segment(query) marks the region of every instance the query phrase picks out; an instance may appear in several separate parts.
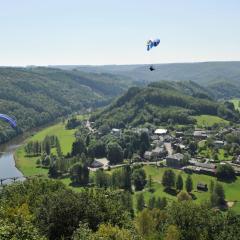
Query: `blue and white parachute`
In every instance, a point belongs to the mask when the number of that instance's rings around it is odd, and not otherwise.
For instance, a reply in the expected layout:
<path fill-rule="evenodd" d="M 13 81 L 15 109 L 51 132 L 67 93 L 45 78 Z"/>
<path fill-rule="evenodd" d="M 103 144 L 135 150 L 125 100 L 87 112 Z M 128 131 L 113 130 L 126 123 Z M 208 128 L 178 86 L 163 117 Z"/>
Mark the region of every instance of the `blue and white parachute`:
<path fill-rule="evenodd" d="M 153 40 L 149 40 L 147 43 L 147 51 L 148 51 L 154 47 L 157 47 L 159 45 L 160 41 L 160 39 L 157 39 Z"/>
<path fill-rule="evenodd" d="M 2 120 L 8 123 L 14 128 L 18 127 L 17 126 L 17 124 L 15 120 L 8 116 L 4 114 L 0 114 L 0 120 Z"/>

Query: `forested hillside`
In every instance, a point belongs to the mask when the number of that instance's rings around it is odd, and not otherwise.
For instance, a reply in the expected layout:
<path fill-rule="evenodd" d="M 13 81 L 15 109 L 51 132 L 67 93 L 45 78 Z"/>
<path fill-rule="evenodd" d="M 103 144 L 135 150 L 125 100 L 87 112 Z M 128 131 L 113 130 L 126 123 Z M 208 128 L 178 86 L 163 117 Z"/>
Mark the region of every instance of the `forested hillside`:
<path fill-rule="evenodd" d="M 195 119 L 190 116 L 204 114 L 217 115 L 225 119 L 237 121 L 239 117 L 239 113 L 235 112 L 232 104 L 222 104 L 211 99 L 210 92 L 197 84 L 193 82 L 166 82 L 158 82 L 149 84 L 148 87 L 141 89 L 137 87 L 132 88 L 109 107 L 99 113 L 92 116 L 92 120 L 99 126 L 107 124 L 111 127 L 117 127 L 121 128 L 127 125 L 135 126 L 142 125 L 146 123 L 149 123 L 157 125 L 166 124 L 188 124 L 195 123 Z"/>
<path fill-rule="evenodd" d="M 0 113 L 8 114 L 16 120 L 18 124 L 18 128 L 14 130 L 10 127 L 2 122 L 0 122 L 0 143 L 8 140 L 17 134 L 31 128 L 45 124 L 54 120 L 61 116 L 90 107 L 99 106 L 108 103 L 111 98 L 123 93 L 130 83 L 125 83 L 117 76 L 113 76 L 110 74 L 90 74 L 73 71 L 65 71 L 57 69 L 40 68 L 0 68 Z"/>
<path fill-rule="evenodd" d="M 105 73 L 118 74 L 130 78 L 134 81 L 145 83 L 153 82 L 162 80 L 173 81 L 193 81 L 201 85 L 206 87 L 211 90 L 212 97 L 217 99 L 221 98 L 225 98 L 240 97 L 240 62 L 205 62 L 201 63 L 187 63 L 165 64 L 158 64 L 154 65 L 155 71 L 149 71 L 149 65 L 120 65 L 98 66 L 58 66 L 59 68 L 66 69 L 76 69 L 80 71 L 100 73 Z"/>

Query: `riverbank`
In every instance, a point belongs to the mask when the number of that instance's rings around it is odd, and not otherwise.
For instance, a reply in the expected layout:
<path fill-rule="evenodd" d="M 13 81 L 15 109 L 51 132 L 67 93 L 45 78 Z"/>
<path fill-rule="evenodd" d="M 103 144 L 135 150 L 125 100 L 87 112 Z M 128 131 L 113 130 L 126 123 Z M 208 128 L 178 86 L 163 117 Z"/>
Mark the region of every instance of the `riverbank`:
<path fill-rule="evenodd" d="M 61 122 L 46 128 L 38 132 L 34 135 L 31 137 L 27 138 L 24 142 L 25 143 L 29 141 L 41 141 L 48 135 L 53 135 L 58 136 L 61 147 L 63 154 L 65 155 L 71 151 L 72 144 L 75 139 L 75 138 L 74 134 L 76 130 L 75 129 L 71 130 L 66 130 L 65 128 L 65 124 Z M 15 152 L 14 156 L 16 164 L 16 167 L 22 172 L 24 176 L 31 176 L 40 174 L 41 175 L 46 175 L 47 177 L 48 170 L 43 168 L 38 167 L 36 164 L 38 157 L 26 157 L 25 154 L 24 148 L 24 144 L 18 148 Z"/>

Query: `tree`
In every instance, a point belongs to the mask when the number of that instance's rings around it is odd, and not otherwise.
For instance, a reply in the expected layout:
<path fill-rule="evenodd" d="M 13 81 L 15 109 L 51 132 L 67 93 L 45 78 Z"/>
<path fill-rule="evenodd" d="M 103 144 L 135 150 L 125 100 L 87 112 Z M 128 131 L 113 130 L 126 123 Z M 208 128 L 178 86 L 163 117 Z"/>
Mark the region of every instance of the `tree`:
<path fill-rule="evenodd" d="M 220 207 L 225 205 L 225 193 L 223 187 L 220 183 L 216 183 L 213 191 L 211 195 L 211 198 L 210 198 L 212 206 L 215 207 L 217 206 Z"/>
<path fill-rule="evenodd" d="M 70 170 L 70 177 L 72 181 L 73 184 L 81 185 L 85 185 L 88 184 L 89 180 L 89 171 L 87 167 L 88 166 L 83 166 L 79 163 L 77 163 L 73 165 Z"/>
<path fill-rule="evenodd" d="M 110 143 L 109 145 L 108 143 L 107 150 L 107 157 L 110 162 L 110 164 L 114 164 L 121 163 L 123 160 L 123 151 L 121 147 L 118 143 Z"/>
<path fill-rule="evenodd" d="M 144 197 L 142 193 L 141 193 L 137 195 L 137 207 L 136 207 L 138 211 L 142 211 L 143 210 L 145 206 L 145 202 Z"/>
<path fill-rule="evenodd" d="M 175 174 L 170 168 L 169 170 L 165 170 L 165 171 L 162 178 L 162 183 L 164 187 L 168 189 L 174 187 L 175 185 Z"/>
<path fill-rule="evenodd" d="M 95 184 L 96 186 L 101 188 L 105 188 L 109 187 L 110 183 L 110 176 L 101 169 L 100 169 L 96 171 L 95 176 Z"/>
<path fill-rule="evenodd" d="M 117 226 L 114 226 L 108 223 L 109 224 L 101 224 L 99 227 L 98 231 L 92 235 L 92 240 L 98 240 L 102 239 L 107 240 L 127 240 L 132 239 L 132 235 L 130 231 L 126 229 L 122 229 Z"/>
<path fill-rule="evenodd" d="M 165 233 L 164 240 L 180 240 L 181 238 L 181 234 L 179 229 L 174 225 L 169 225 Z"/>
<path fill-rule="evenodd" d="M 155 202 L 155 208 L 162 210 L 163 209 L 167 206 L 167 199 L 165 197 L 161 198 L 159 196 Z"/>
<path fill-rule="evenodd" d="M 183 201 L 187 201 L 193 199 L 191 197 L 187 192 L 181 191 L 182 192 L 178 193 L 177 197 L 178 201 L 181 201 L 179 202 Z"/>
<path fill-rule="evenodd" d="M 136 226 L 136 227 L 139 233 L 143 238 L 144 239 L 151 239 L 150 236 L 154 235 L 156 226 L 156 224 L 154 220 L 153 215 L 151 211 L 152 210 L 145 209 L 137 215 L 135 222 Z"/>
<path fill-rule="evenodd" d="M 214 188 L 214 184 L 215 185 L 213 180 L 211 180 L 210 183 L 210 188 L 209 186 L 210 192 L 211 193 L 213 193 Z"/>
<path fill-rule="evenodd" d="M 148 187 L 150 192 L 153 192 L 154 191 L 153 184 L 152 177 L 153 176 L 149 175 L 148 180 Z"/>
<path fill-rule="evenodd" d="M 86 223 L 81 223 L 81 221 L 78 228 L 74 233 L 72 239 L 75 240 L 83 240 L 81 239 L 88 240 L 93 240 L 93 236 L 92 238 L 93 233 L 91 229 L 90 229 Z"/>
<path fill-rule="evenodd" d="M 183 180 L 181 175 L 180 173 L 177 177 L 176 185 L 176 189 L 179 191 L 181 191 L 183 188 Z"/>
<path fill-rule="evenodd" d="M 82 153 L 86 153 L 86 147 L 84 141 L 81 139 L 77 139 L 74 143 L 73 141 L 71 155 L 74 156 L 81 155 Z"/>
<path fill-rule="evenodd" d="M 185 187 L 186 187 L 186 191 L 189 193 L 192 191 L 193 187 L 193 183 L 192 179 L 190 175 L 189 174 L 186 180 Z"/>
<path fill-rule="evenodd" d="M 91 138 L 90 139 L 90 134 L 88 134 L 85 139 L 85 145 L 88 146 L 89 146 Z"/>
<path fill-rule="evenodd" d="M 195 141 L 191 141 L 193 142 L 190 142 L 189 147 L 189 149 L 191 153 L 191 155 L 194 155 L 196 153 L 197 149 L 197 143 Z"/>
<path fill-rule="evenodd" d="M 98 158 L 105 157 L 106 155 L 106 149 L 105 145 L 102 141 L 98 140 L 99 141 L 91 141 L 88 148 L 88 152 L 89 156 Z"/>
<path fill-rule="evenodd" d="M 57 169 L 56 164 L 51 164 L 49 168 L 48 175 L 49 173 L 49 177 L 53 178 L 57 178 L 58 177 L 58 173 Z"/>
<path fill-rule="evenodd" d="M 122 170 L 123 180 L 123 189 L 124 189 L 130 192 L 132 191 L 131 178 L 131 169 L 130 165 L 125 165 Z"/>
<path fill-rule="evenodd" d="M 151 209 L 155 208 L 155 204 L 156 200 L 154 196 L 152 196 L 149 198 L 148 207 L 150 209 Z"/>
<path fill-rule="evenodd" d="M 136 192 L 137 191 L 141 191 L 144 187 L 146 183 L 146 176 L 145 172 L 143 168 L 136 168 L 138 169 L 134 169 L 132 176 L 132 180 L 135 187 Z"/>
<path fill-rule="evenodd" d="M 219 166 L 218 164 L 216 175 L 218 179 L 218 180 L 227 181 L 234 181 L 236 179 L 236 175 L 234 170 L 233 167 L 229 164 L 220 164 Z"/>

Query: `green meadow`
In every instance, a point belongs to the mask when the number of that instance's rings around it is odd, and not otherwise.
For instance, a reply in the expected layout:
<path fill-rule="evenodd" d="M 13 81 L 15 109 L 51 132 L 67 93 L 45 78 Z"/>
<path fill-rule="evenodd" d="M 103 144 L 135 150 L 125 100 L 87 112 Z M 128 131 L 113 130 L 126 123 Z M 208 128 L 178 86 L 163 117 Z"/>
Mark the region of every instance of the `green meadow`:
<path fill-rule="evenodd" d="M 142 191 L 141 191 L 144 195 L 145 200 L 147 204 L 151 195 L 154 195 L 156 197 L 167 197 L 168 201 L 177 200 L 177 197 L 165 192 L 162 184 L 161 183 L 162 178 L 164 171 L 168 168 L 158 168 L 154 166 L 143 166 L 146 172 L 147 178 L 151 174 L 154 184 L 154 193 L 150 193 L 146 188 Z M 210 199 L 210 191 L 205 192 L 197 190 L 197 185 L 199 182 L 208 184 L 209 185 L 211 180 L 217 181 L 215 177 L 205 175 L 201 174 L 191 174 L 193 182 L 193 190 L 192 192 L 196 199 L 194 201 L 198 203 L 201 203 Z M 240 186 L 240 178 L 238 177 L 236 181 L 232 183 L 227 183 L 221 182 L 223 186 L 225 191 L 226 199 L 229 202 L 235 202 L 232 209 L 240 213 L 240 196 L 239 192 Z M 181 174 L 183 178 L 184 184 L 187 177 L 186 173 L 180 170 L 173 169 L 176 175 Z M 134 204 L 136 204 L 136 197 L 140 192 L 134 193 Z"/>
<path fill-rule="evenodd" d="M 58 123 L 58 124 L 48 127 L 40 131 L 33 136 L 27 139 L 26 142 L 31 141 L 41 141 L 48 135 L 54 135 L 58 137 L 59 139 L 63 154 L 66 154 L 71 151 L 71 147 L 73 142 L 74 142 L 75 138 L 74 134 L 76 130 L 66 130 L 65 128 L 65 124 L 61 123 Z M 32 176 L 37 174 L 46 175 L 47 175 L 48 169 L 38 168 L 36 164 L 36 161 L 38 157 L 27 157 L 25 156 L 24 145 L 22 145 L 22 146 L 18 148 L 15 154 L 16 165 L 20 171 L 25 175 L 23 176 Z M 54 149 L 51 150 L 55 151 Z"/>
<path fill-rule="evenodd" d="M 202 127 L 210 127 L 214 125 L 215 124 L 221 124 L 219 123 L 226 124 L 226 125 L 230 122 L 226 120 L 217 116 L 209 115 L 200 115 L 198 116 L 194 116 L 194 117 L 197 121 L 197 126 Z"/>
<path fill-rule="evenodd" d="M 234 104 L 234 108 L 237 110 L 240 110 L 240 99 L 235 98 L 229 101 L 232 102 Z"/>

